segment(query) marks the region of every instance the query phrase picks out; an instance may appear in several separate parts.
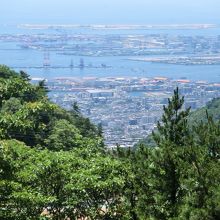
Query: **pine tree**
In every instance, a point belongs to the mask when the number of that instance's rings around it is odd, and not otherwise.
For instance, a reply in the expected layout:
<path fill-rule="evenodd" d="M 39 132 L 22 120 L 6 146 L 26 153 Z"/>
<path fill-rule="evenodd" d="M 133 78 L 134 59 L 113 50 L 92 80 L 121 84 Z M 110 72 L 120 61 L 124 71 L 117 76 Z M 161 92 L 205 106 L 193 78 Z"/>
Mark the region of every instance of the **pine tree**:
<path fill-rule="evenodd" d="M 102 123 L 99 123 L 97 126 L 98 136 L 102 137 L 103 135 L 103 130 Z"/>
<path fill-rule="evenodd" d="M 157 131 L 153 133 L 153 137 L 155 142 L 159 145 L 164 143 L 165 142 L 169 142 L 179 146 L 181 146 L 185 145 L 190 133 L 189 130 L 187 117 L 189 116 L 190 108 L 183 110 L 184 98 L 185 97 L 180 97 L 178 87 L 174 90 L 174 94 L 172 98 L 168 100 L 168 106 L 163 106 L 164 114 L 163 113 L 161 122 L 158 122 L 157 127 Z"/>
<path fill-rule="evenodd" d="M 208 154 L 212 159 L 216 159 L 216 160 L 220 159 L 220 121 L 214 121 L 213 117 L 209 115 L 208 111 L 206 111 L 206 114 L 207 122 L 205 122 L 201 121 L 199 124 L 194 126 L 193 129 L 195 131 L 196 141 L 197 144 L 202 147 L 203 146 L 207 147 L 208 153 Z"/>
<path fill-rule="evenodd" d="M 29 75 L 25 72 L 21 70 L 19 73 L 23 80 L 24 79 L 26 81 L 30 81 L 31 80 L 30 75 Z"/>
<path fill-rule="evenodd" d="M 37 88 L 40 95 L 45 96 L 48 94 L 49 90 L 46 84 L 46 81 L 44 80 L 40 80 L 42 81 L 39 81 Z"/>
<path fill-rule="evenodd" d="M 80 109 L 76 101 L 72 104 L 71 114 L 72 113 L 75 117 L 76 115 L 76 117 L 80 115 Z"/>
<path fill-rule="evenodd" d="M 187 118 L 191 109 L 189 108 L 185 110 L 183 109 L 184 101 L 184 97 L 180 97 L 178 88 L 174 89 L 174 94 L 172 98 L 168 100 L 168 105 L 164 107 L 164 113 L 161 122 L 158 122 L 157 131 L 152 133 L 157 146 L 153 155 L 153 168 L 151 168 L 152 189 L 155 193 L 155 202 L 152 207 L 154 207 L 153 215 L 158 219 L 169 219 L 173 218 L 177 216 L 178 208 L 181 201 L 182 196 L 182 192 L 180 180 L 181 172 L 181 161 L 183 158 L 182 152 L 182 148 L 191 142 L 190 131 L 188 124 Z"/>

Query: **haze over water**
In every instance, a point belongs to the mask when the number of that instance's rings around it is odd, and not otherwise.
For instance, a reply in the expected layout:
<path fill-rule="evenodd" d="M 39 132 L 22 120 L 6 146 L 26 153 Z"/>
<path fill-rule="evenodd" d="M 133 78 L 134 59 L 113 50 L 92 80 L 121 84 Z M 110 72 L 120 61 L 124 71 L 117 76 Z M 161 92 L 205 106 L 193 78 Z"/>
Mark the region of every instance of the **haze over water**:
<path fill-rule="evenodd" d="M 32 0 L 9 0 L 7 1 L 2 1 L 0 9 L 0 23 L 4 24 L 31 23 L 48 23 L 55 24 L 53 23 L 65 24 L 69 23 L 90 24 L 116 24 L 120 23 L 133 24 L 156 24 L 191 23 L 219 23 L 220 19 L 220 0 L 179 0 L 181 1 L 173 0 L 138 0 L 134 1 L 130 0 L 82 0 L 78 1 L 72 0 L 40 0 L 36 1 Z"/>

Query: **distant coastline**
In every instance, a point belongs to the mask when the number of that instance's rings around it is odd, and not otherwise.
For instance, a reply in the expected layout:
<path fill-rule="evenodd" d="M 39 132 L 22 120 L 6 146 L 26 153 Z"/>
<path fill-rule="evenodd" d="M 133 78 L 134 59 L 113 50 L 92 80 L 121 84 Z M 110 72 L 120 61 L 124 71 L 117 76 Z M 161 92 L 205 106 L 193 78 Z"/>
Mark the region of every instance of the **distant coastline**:
<path fill-rule="evenodd" d="M 146 57 L 138 58 L 136 57 L 132 58 L 128 58 L 128 60 L 143 62 L 161 63 L 168 64 L 187 65 L 220 65 L 220 56 L 218 55 L 202 55 L 198 56 L 173 56 L 155 57 Z"/>
<path fill-rule="evenodd" d="M 180 24 L 154 25 L 129 25 L 131 24 L 125 25 L 121 24 L 109 25 L 105 25 L 101 24 L 99 25 L 95 24 L 91 25 L 69 24 L 21 24 L 16 27 L 23 29 L 35 29 L 39 30 L 52 29 L 75 29 L 79 28 L 97 30 L 149 30 L 153 29 L 158 30 L 173 30 L 171 29 L 180 30 L 188 30 L 205 29 L 216 28 L 219 26 L 215 24 Z"/>

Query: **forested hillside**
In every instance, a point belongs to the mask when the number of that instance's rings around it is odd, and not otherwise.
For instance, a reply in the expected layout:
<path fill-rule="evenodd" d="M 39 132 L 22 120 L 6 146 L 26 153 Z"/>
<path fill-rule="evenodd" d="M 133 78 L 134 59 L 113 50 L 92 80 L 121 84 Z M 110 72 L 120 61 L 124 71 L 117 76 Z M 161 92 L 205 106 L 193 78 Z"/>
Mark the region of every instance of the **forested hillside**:
<path fill-rule="evenodd" d="M 156 147 L 150 147 L 140 144 L 135 150 L 124 148 L 106 149 L 103 143 L 102 132 L 86 118 L 81 115 L 78 106 L 74 103 L 71 111 L 65 110 L 49 101 L 47 95 L 48 91 L 44 80 L 37 85 L 32 85 L 28 75 L 24 72 L 17 73 L 5 66 L 0 66 L 0 206 L 0 219 L 6 220 L 41 219 L 88 219 L 157 220 L 213 220 L 220 219 L 220 137 L 220 125 L 217 105 L 210 104 L 209 108 L 212 109 L 214 119 L 202 109 L 201 114 L 205 114 L 206 120 L 200 120 L 193 125 L 189 118 L 190 109 L 183 110 L 184 98 L 179 96 L 178 88 L 174 92 L 173 98 L 169 99 L 168 106 L 164 107 L 164 112 L 161 122 L 158 122 L 157 131 L 152 134 Z M 213 103 L 219 103 L 218 99 Z"/>
<path fill-rule="evenodd" d="M 190 117 L 190 121 L 193 123 L 201 121 L 201 120 L 206 121 L 207 121 L 207 112 L 209 116 L 212 116 L 215 121 L 216 121 L 220 120 L 220 98 L 216 98 L 209 102 L 208 102 L 206 106 L 191 113 Z"/>
<path fill-rule="evenodd" d="M 220 98 L 214 98 L 214 99 L 207 103 L 208 104 L 204 107 L 196 110 L 190 113 L 188 117 L 189 124 L 192 126 L 192 130 L 194 125 L 198 124 L 197 125 L 202 122 L 208 122 L 208 118 L 210 117 L 216 122 L 218 122 L 220 119 Z M 150 135 L 140 140 L 138 144 L 136 144 L 134 148 L 141 144 L 143 145 L 150 146 L 156 146 L 156 144 L 152 135 L 151 133 Z"/>

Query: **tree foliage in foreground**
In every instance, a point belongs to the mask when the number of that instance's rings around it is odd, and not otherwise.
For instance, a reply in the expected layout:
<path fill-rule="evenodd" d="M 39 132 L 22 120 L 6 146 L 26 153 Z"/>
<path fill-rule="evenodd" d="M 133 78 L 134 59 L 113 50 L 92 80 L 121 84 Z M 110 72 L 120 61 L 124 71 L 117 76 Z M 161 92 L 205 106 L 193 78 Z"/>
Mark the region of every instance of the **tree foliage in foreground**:
<path fill-rule="evenodd" d="M 131 150 L 121 150 L 120 148 L 116 154 L 119 159 L 126 162 L 124 164 L 130 164 L 132 176 L 130 185 L 126 185 L 125 195 L 130 203 L 130 211 L 133 210 L 133 219 L 152 219 L 156 220 L 165 219 L 182 219 L 195 220 L 206 219 L 215 220 L 220 218 L 220 189 L 219 185 L 220 181 L 219 168 L 220 170 L 219 151 L 219 132 L 220 126 L 219 122 L 214 122 L 212 118 L 207 113 L 207 118 L 208 124 L 203 121 L 193 125 L 193 131 L 188 121 L 189 113 L 189 109 L 183 110 L 184 99 L 179 96 L 178 89 L 176 89 L 172 98 L 168 100 L 168 105 L 164 107 L 164 112 L 161 122 L 158 122 L 157 131 L 153 132 L 154 140 L 156 144 L 154 148 L 141 145 L 133 151 Z"/>
<path fill-rule="evenodd" d="M 220 218 L 220 165 L 219 160 L 220 146 L 220 122 L 215 120 L 206 112 L 206 119 L 193 124 L 189 124 L 190 109 L 183 109 L 184 98 L 180 97 L 178 89 L 174 90 L 174 95 L 164 107 L 164 113 L 157 129 L 153 134 L 156 147 L 148 147 L 141 145 L 135 149 L 119 148 L 112 150 L 104 148 L 101 126 L 97 127 L 82 115 L 75 102 L 71 111 L 66 111 L 48 100 L 45 82 L 41 82 L 37 85 L 32 85 L 28 75 L 24 72 L 17 73 L 4 66 L 0 66 L 0 219 L 6 220 L 41 219 L 91 219 L 154 220 L 216 220 Z M 216 110 L 215 106 L 210 106 Z"/>
<path fill-rule="evenodd" d="M 55 152 L 47 150 L 42 150 L 32 149 L 17 141 L 12 140 L 10 141 L 0 141 L 0 148 L 1 161 L 0 168 L 1 172 L 0 187 L 0 193 L 1 197 L 0 204 L 0 213 L 1 219 L 38 219 L 43 216 L 54 219 L 65 219 L 67 216 L 74 220 L 77 217 L 89 216 L 94 219 L 98 219 L 105 215 L 117 219 L 120 214 L 115 212 L 122 203 L 120 196 L 124 180 L 120 177 L 123 170 L 119 161 L 94 150 L 98 146 L 92 146 L 97 143 L 88 143 L 91 149 L 79 149 L 72 151 L 65 151 Z"/>

